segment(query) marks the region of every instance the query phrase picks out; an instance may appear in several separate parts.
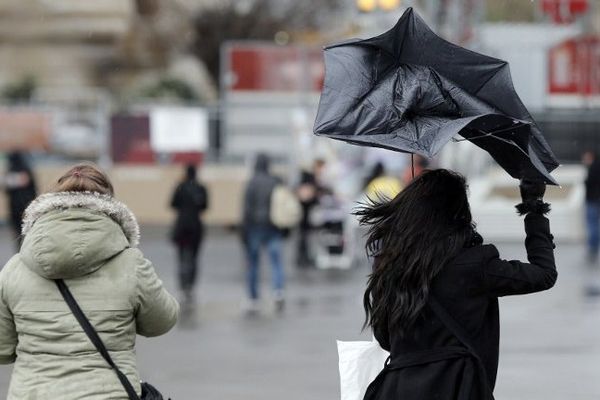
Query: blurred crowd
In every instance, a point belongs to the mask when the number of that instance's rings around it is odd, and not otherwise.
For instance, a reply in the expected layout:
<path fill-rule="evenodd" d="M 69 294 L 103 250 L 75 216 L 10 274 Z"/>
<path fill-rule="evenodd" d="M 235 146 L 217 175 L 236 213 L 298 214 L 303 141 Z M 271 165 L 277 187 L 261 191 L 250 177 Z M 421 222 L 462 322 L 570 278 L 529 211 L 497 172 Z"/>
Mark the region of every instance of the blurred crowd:
<path fill-rule="evenodd" d="M 298 269 L 351 268 L 362 261 L 362 232 L 351 212 L 356 204 L 388 201 L 393 198 L 416 177 L 431 166 L 429 160 L 414 154 L 400 171 L 394 164 L 390 169 L 384 159 L 374 158 L 363 170 L 363 177 L 355 196 L 340 195 L 335 181 L 327 171 L 332 167 L 324 158 L 316 158 L 289 184 L 273 171 L 271 158 L 266 154 L 257 154 L 253 171 L 242 193 L 242 218 L 239 225 L 241 243 L 246 258 L 247 300 L 243 308 L 250 313 L 258 312 L 261 302 L 260 278 L 261 252 L 265 250 L 271 267 L 272 297 L 278 310 L 283 310 L 285 302 L 285 273 L 283 252 L 285 241 L 294 241 L 292 258 Z M 210 207 L 210 191 L 199 177 L 196 164 L 189 164 L 184 167 L 181 180 L 173 188 L 170 205 L 175 215 L 170 231 L 170 238 L 176 250 L 177 279 L 183 304 L 193 308 L 200 273 L 202 242 L 208 232 L 202 216 Z M 16 151 L 8 154 L 6 168 L 2 181 L 7 200 L 7 221 L 14 237 L 15 251 L 19 249 L 22 240 L 21 225 L 24 210 L 38 193 L 34 174 L 27 153 Z M 585 218 L 587 237 L 587 258 L 590 275 L 595 277 L 600 246 L 600 160 L 594 151 L 589 150 L 582 154 L 582 163 L 587 169 L 585 184 Z M 595 279 L 588 279 L 584 292 L 591 296 L 600 295 L 600 287 Z"/>

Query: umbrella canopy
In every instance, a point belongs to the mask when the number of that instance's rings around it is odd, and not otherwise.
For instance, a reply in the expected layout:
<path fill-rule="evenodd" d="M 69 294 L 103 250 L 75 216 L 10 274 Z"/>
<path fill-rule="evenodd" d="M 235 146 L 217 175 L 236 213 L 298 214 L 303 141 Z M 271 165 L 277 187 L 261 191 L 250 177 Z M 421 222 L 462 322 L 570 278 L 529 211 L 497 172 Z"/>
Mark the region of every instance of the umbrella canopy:
<path fill-rule="evenodd" d="M 314 129 L 315 134 L 359 145 L 379 147 L 397 151 L 420 154 L 429 158 L 435 156 L 447 142 L 459 135 L 486 150 L 512 177 L 519 178 L 542 179 L 548 183 L 557 184 L 550 174 L 559 164 L 539 129 L 514 90 L 507 62 L 471 51 L 448 42 L 436 35 L 412 9 L 408 8 L 394 27 L 381 35 L 369 39 L 349 41 L 324 48 L 325 78 Z"/>

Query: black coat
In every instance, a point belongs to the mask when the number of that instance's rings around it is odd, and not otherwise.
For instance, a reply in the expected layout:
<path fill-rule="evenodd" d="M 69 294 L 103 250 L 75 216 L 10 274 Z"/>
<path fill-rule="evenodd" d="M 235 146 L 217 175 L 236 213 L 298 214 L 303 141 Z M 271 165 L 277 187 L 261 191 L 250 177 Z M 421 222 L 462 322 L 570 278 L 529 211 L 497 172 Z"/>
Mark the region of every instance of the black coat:
<path fill-rule="evenodd" d="M 206 188 L 195 180 L 189 179 L 178 185 L 173 194 L 171 202 L 171 207 L 176 210 L 177 216 L 172 233 L 172 239 L 177 245 L 184 246 L 197 246 L 202 238 L 203 226 L 199 215 L 208 208 L 208 196 Z"/>
<path fill-rule="evenodd" d="M 36 198 L 36 189 L 30 174 L 30 183 L 23 187 L 17 188 L 11 188 L 6 190 L 8 195 L 10 214 L 10 221 L 11 225 L 16 232 L 20 232 L 23 214 L 28 205 Z"/>
<path fill-rule="evenodd" d="M 586 201 L 591 202 L 600 202 L 600 160 L 595 159 L 588 169 L 587 176 L 585 182 L 585 191 Z"/>
<path fill-rule="evenodd" d="M 35 180 L 32 171 L 26 164 L 23 158 L 19 156 L 17 161 L 12 160 L 8 172 L 7 177 L 13 174 L 19 175 L 22 174 L 27 174 L 28 182 L 23 186 L 18 185 L 16 186 L 7 185 L 5 189 L 8 196 L 10 222 L 15 232 L 19 235 L 21 231 L 22 216 L 26 208 L 35 198 L 37 194 Z"/>
<path fill-rule="evenodd" d="M 413 331 L 402 338 L 395 331 L 386 330 L 373 332 L 383 348 L 391 351 L 391 362 L 412 359 L 410 366 L 384 372 L 365 399 L 374 400 L 388 399 L 417 400 L 481 400 L 486 399 L 482 385 L 486 379 L 490 389 L 494 388 L 498 365 L 499 343 L 499 320 L 498 297 L 531 293 L 546 290 L 553 286 L 557 277 L 553 252 L 554 246 L 548 220 L 543 216 L 529 213 L 525 218 L 526 246 L 529 263 L 501 260 L 494 245 L 480 245 L 466 249 L 441 271 L 431 284 L 431 291 L 437 300 L 466 333 L 481 361 L 482 369 L 466 351 L 461 354 L 462 344 L 440 320 L 428 304 Z M 432 349 L 443 348 L 460 348 L 447 358 L 432 355 Z M 475 372 L 473 376 L 469 377 L 469 369 Z M 426 361 L 425 353 L 431 361 Z"/>

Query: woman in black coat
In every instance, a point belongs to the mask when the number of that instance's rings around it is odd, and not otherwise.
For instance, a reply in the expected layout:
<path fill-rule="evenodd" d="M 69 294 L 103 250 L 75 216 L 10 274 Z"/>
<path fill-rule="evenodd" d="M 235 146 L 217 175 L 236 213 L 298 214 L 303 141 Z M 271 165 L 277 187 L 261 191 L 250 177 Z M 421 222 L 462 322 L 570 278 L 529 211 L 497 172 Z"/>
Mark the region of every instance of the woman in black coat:
<path fill-rule="evenodd" d="M 545 189 L 544 183 L 521 182 L 522 203 L 517 206 L 519 213 L 525 216 L 526 247 L 529 263 L 503 260 L 494 245 L 483 245 L 481 236 L 475 231 L 468 202 L 464 177 L 450 171 L 440 169 L 427 172 L 416 179 L 391 201 L 366 207 L 358 212 L 362 223 L 371 225 L 367 246 L 375 261 L 364 298 L 364 303 L 367 315 L 366 324 L 372 327 L 377 340 L 391 355 L 383 371 L 369 387 L 365 399 L 370 400 L 392 399 L 413 400 L 492 400 L 498 364 L 499 342 L 499 322 L 498 297 L 536 292 L 552 288 L 557 276 L 553 253 L 554 246 L 548 220 L 544 215 L 550 208 L 542 199 Z"/>
<path fill-rule="evenodd" d="M 196 180 L 196 169 L 194 165 L 187 165 L 185 179 L 178 185 L 173 194 L 170 206 L 177 211 L 177 216 L 172 233 L 172 239 L 178 250 L 179 265 L 178 270 L 179 284 L 186 303 L 191 303 L 197 275 L 197 259 L 203 236 L 204 229 L 200 216 L 208 207 L 208 194 L 206 188 Z"/>
<path fill-rule="evenodd" d="M 8 166 L 6 174 L 4 178 L 4 187 L 8 196 L 10 225 L 17 241 L 17 251 L 19 250 L 21 242 L 21 234 L 22 216 L 29 203 L 35 199 L 37 192 L 33 173 L 23 153 L 18 151 L 13 151 L 8 156 Z"/>

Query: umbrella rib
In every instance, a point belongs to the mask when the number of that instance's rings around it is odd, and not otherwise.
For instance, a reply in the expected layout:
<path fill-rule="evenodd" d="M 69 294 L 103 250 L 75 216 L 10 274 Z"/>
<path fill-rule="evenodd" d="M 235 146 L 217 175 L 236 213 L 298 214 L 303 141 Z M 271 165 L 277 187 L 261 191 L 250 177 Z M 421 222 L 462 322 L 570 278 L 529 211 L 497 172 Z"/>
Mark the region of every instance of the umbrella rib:
<path fill-rule="evenodd" d="M 485 80 L 477 89 L 474 93 L 476 95 L 480 94 L 479 93 L 485 85 L 492 80 L 505 65 L 500 65 L 502 66 L 497 67 L 488 79 Z"/>
<path fill-rule="evenodd" d="M 469 138 L 465 138 L 461 139 L 452 138 L 453 143 L 454 142 L 460 142 L 464 141 L 477 139 L 486 137 L 491 136 L 498 133 L 502 133 L 514 129 L 519 128 L 525 125 L 529 125 L 526 123 L 521 123 L 518 125 L 512 126 L 507 128 L 499 129 L 501 130 L 496 130 L 492 132 L 488 132 L 481 135 Z M 482 132 L 484 131 L 478 130 L 478 132 Z"/>
<path fill-rule="evenodd" d="M 464 139 L 451 138 L 452 142 L 458 143 L 461 142 L 474 140 L 491 136 L 493 136 L 493 134 L 491 133 L 486 133 L 481 135 L 472 137 L 470 138 L 462 138 Z"/>
<path fill-rule="evenodd" d="M 461 142 L 467 140 L 471 141 L 474 140 L 487 137 L 492 137 L 495 139 L 511 145 L 515 147 L 526 156 L 530 155 L 522 149 L 517 145 L 509 140 L 496 136 L 493 135 L 493 133 L 485 133 L 487 134 L 476 136 L 471 138 L 465 139 L 453 139 L 453 141 L 457 142 Z"/>

